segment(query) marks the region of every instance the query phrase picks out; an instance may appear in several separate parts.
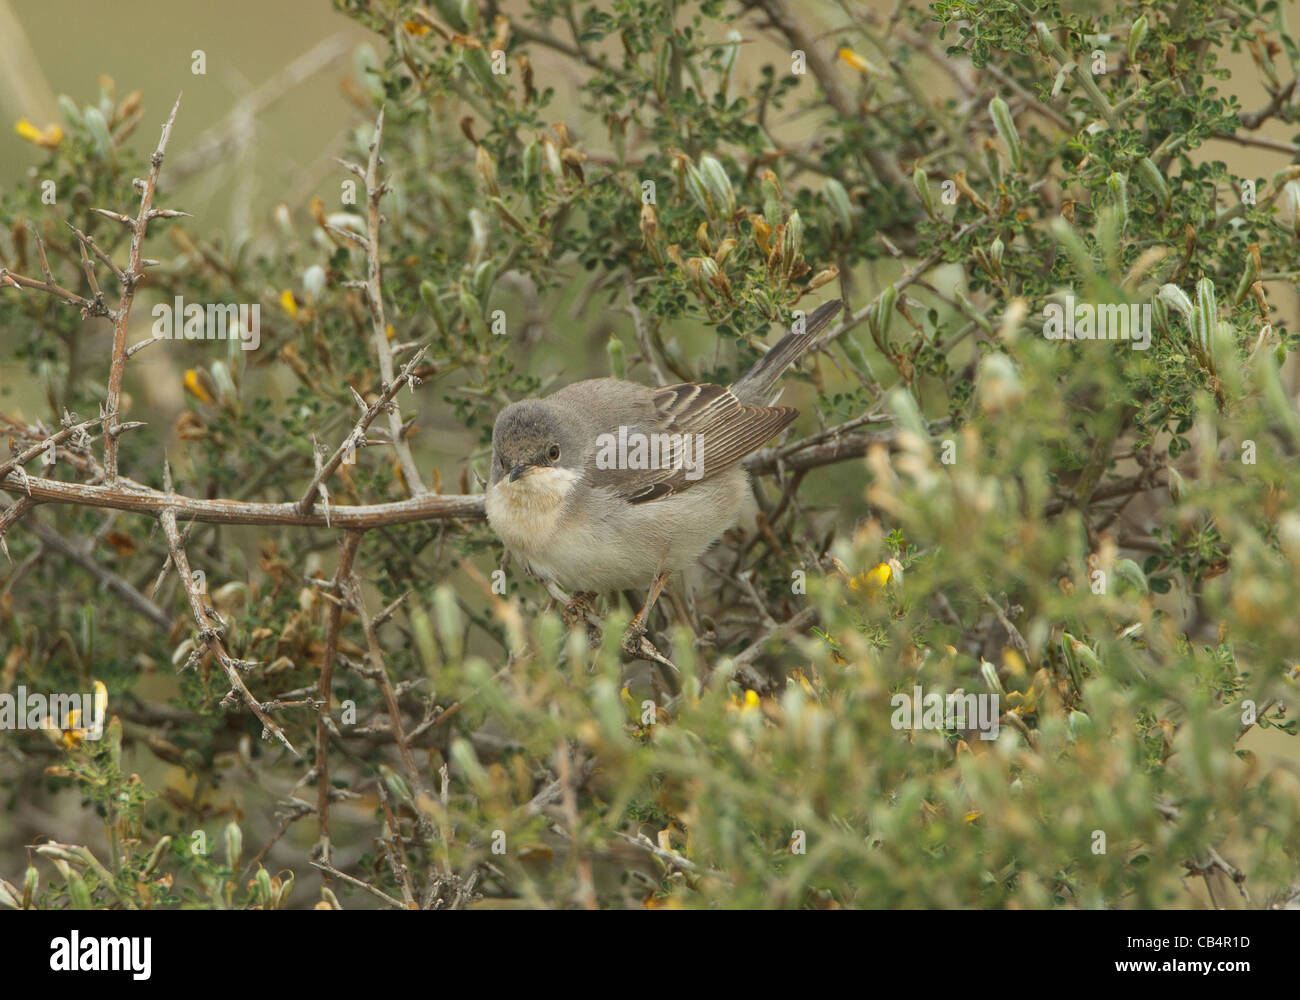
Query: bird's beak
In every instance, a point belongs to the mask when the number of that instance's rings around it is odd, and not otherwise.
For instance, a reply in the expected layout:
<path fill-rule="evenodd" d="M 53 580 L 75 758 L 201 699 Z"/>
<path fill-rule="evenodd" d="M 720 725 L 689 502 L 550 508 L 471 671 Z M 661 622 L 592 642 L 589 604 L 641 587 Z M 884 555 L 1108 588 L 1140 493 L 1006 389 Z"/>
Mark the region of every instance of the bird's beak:
<path fill-rule="evenodd" d="M 525 463 L 521 463 L 514 466 L 509 473 L 509 478 L 510 482 L 515 482 L 536 467 Z"/>

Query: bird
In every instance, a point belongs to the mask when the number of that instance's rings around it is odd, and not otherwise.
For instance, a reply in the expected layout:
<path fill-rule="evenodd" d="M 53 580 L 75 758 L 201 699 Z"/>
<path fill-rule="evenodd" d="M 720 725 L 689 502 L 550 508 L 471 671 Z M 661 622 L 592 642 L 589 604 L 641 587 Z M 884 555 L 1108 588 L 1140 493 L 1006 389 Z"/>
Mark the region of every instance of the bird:
<path fill-rule="evenodd" d="M 757 509 L 744 460 L 798 417 L 797 408 L 777 405 L 779 379 L 811 346 L 844 304 L 836 299 L 813 310 L 730 387 L 695 381 L 656 388 L 610 377 L 577 381 L 543 398 L 518 401 L 501 410 L 493 427 L 491 469 L 485 492 L 485 511 L 490 526 L 503 545 L 560 598 L 624 590 L 648 591 L 647 600 L 624 636 L 628 652 L 646 652 L 643 622 L 672 574 L 686 570 L 727 531 Z"/>

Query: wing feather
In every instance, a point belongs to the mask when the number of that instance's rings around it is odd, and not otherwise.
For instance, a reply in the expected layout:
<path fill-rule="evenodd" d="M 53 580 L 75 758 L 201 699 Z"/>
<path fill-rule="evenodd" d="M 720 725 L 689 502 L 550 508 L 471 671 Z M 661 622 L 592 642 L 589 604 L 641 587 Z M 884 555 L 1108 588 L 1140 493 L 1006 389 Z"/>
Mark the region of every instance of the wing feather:
<path fill-rule="evenodd" d="M 631 504 L 650 502 L 680 493 L 736 465 L 795 419 L 799 412 L 795 408 L 745 405 L 726 387 L 705 383 L 685 383 L 652 390 L 653 426 L 628 428 L 646 434 L 666 435 L 660 440 L 676 444 L 661 453 L 660 469 L 587 469 L 587 479 L 591 486 L 611 488 Z M 686 469 L 680 444 L 685 435 L 692 435 L 694 469 Z"/>

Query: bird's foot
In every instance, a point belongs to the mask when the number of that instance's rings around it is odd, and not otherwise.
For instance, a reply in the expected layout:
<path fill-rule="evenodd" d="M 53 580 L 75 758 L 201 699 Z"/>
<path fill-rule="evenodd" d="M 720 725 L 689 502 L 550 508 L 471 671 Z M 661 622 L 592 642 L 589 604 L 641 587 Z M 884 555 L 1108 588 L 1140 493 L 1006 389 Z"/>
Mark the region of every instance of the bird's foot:
<path fill-rule="evenodd" d="M 679 674 L 679 670 L 673 662 L 662 654 L 646 636 L 646 627 L 643 621 L 634 619 L 633 623 L 629 626 L 623 637 L 622 646 L 624 652 L 635 658 L 648 660 L 668 669 L 675 676 Z"/>
<path fill-rule="evenodd" d="M 595 601 L 598 595 L 593 592 L 581 592 L 575 594 L 562 608 L 562 614 L 567 626 L 571 629 L 581 625 L 585 626 L 589 643 L 594 648 L 599 644 L 604 621 L 595 613 Z"/>

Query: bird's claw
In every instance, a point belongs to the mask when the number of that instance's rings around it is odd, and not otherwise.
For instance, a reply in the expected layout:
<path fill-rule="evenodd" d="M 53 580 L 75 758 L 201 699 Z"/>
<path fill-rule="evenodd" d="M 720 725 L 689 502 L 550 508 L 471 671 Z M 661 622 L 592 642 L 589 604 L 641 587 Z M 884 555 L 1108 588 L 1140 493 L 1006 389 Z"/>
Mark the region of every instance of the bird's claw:
<path fill-rule="evenodd" d="M 646 636 L 646 628 L 643 622 L 634 620 L 624 634 L 622 644 L 623 651 L 635 658 L 648 660 L 667 668 L 675 675 L 679 673 L 678 669 L 674 663 L 660 652 Z"/>

